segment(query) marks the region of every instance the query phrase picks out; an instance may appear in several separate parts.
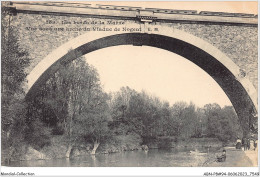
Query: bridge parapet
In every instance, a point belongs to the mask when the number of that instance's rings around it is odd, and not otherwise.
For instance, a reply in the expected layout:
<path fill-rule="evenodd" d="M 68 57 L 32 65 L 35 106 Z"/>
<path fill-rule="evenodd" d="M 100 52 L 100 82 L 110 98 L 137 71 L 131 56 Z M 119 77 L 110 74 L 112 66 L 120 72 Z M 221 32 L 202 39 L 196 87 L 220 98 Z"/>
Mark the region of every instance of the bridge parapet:
<path fill-rule="evenodd" d="M 204 11 L 198 12 L 195 10 L 184 10 L 168 9 L 150 8 L 146 8 L 126 6 L 103 5 L 99 4 L 96 5 L 79 3 L 57 2 L 11 2 L 8 6 L 17 10 L 18 11 L 28 11 L 36 13 L 47 13 L 72 14 L 94 16 L 104 16 L 125 18 L 132 19 L 140 18 L 140 16 L 144 17 L 143 13 L 150 14 L 145 16 L 150 22 L 158 20 L 181 21 L 188 21 L 221 23 L 242 24 L 247 24 L 258 25 L 258 15 L 254 14 L 237 13 L 217 12 Z"/>

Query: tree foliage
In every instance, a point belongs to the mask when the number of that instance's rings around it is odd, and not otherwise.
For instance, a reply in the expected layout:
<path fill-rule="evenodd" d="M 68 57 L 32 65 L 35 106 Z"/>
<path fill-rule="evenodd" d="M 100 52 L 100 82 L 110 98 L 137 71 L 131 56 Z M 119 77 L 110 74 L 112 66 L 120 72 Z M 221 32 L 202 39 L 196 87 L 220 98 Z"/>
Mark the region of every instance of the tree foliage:
<path fill-rule="evenodd" d="M 232 106 L 221 108 L 217 103 L 205 105 L 203 108 L 198 108 L 192 103 L 188 104 L 184 102 L 177 102 L 171 106 L 166 101 L 162 101 L 158 98 L 150 95 L 144 92 L 139 93 L 136 91 L 127 87 L 123 87 L 118 93 L 111 94 L 110 109 L 113 120 L 110 124 L 110 127 L 116 135 L 126 135 L 133 132 L 140 135 L 143 139 L 154 138 L 161 136 L 174 136 L 185 139 L 193 137 L 216 137 L 223 141 L 232 140 L 241 133 L 241 131 L 237 116 Z"/>
<path fill-rule="evenodd" d="M 11 19 L 12 16 L 9 11 L 2 7 L 1 26 L 1 76 L 1 125 L 2 145 L 2 149 L 12 149 L 19 148 L 24 139 L 24 134 L 26 127 L 25 118 L 26 120 L 26 110 L 27 106 L 24 100 L 24 84 L 26 76 L 25 68 L 29 65 L 30 61 L 28 53 L 22 48 L 18 38 L 18 31 L 12 26 Z"/>
<path fill-rule="evenodd" d="M 89 66 L 83 58 L 78 58 L 70 63 L 66 64 L 61 68 L 44 84 L 31 104 L 34 109 L 32 112 L 38 112 L 40 116 L 38 116 L 40 121 L 45 122 L 45 125 L 52 129 L 52 133 L 66 136 L 68 140 L 69 150 L 74 145 L 86 139 L 96 144 L 103 140 L 109 133 L 107 126 L 109 117 L 108 96 L 102 89 L 97 72 L 92 66 Z M 34 118 L 37 116 L 32 116 L 30 117 Z"/>

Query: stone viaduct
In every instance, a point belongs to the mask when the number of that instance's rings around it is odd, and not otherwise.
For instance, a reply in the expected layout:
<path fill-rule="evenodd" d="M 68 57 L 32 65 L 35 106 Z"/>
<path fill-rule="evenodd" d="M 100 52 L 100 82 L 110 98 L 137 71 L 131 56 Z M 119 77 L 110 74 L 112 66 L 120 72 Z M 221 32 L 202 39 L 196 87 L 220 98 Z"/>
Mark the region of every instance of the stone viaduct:
<path fill-rule="evenodd" d="M 47 80 L 51 74 L 58 70 L 60 66 L 90 52 L 111 46 L 126 45 L 133 45 L 140 46 L 144 45 L 164 49 L 173 52 L 186 58 L 201 68 L 211 76 L 221 87 L 229 98 L 235 109 L 239 118 L 246 127 L 252 127 L 253 122 L 257 122 L 258 98 L 257 90 L 258 86 L 258 31 L 257 27 L 258 21 L 258 16 L 254 14 L 230 13 L 187 10 L 158 9 L 122 6 L 100 5 L 95 5 L 78 3 L 48 2 L 11 2 L 2 4 L 9 13 L 9 25 L 16 29 L 21 46 L 27 50 L 33 60 L 30 67 L 27 69 L 28 73 L 27 82 L 27 98 L 32 98 L 34 94 L 43 82 Z M 244 128 L 246 131 L 250 128 Z"/>

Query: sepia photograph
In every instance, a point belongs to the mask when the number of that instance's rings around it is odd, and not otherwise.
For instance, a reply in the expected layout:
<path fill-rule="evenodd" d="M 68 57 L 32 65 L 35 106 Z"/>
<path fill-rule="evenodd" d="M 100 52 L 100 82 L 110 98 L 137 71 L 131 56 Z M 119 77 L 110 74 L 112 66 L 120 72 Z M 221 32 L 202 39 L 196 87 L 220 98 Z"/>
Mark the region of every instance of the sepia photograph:
<path fill-rule="evenodd" d="M 258 1 L 194 1 L 190 2 L 178 1 L 133 1 L 129 2 L 111 1 L 55 1 L 1 1 L 1 167 L 7 167 L 0 175 L 16 175 L 33 176 L 30 170 L 10 173 L 11 167 L 80 167 L 84 169 L 92 167 L 190 167 L 236 167 L 258 167 Z M 246 172 L 241 171 L 242 175 L 258 176 L 260 171 Z M 216 175 L 204 172 L 200 174 L 206 176 Z M 175 175 L 173 170 L 170 175 Z"/>

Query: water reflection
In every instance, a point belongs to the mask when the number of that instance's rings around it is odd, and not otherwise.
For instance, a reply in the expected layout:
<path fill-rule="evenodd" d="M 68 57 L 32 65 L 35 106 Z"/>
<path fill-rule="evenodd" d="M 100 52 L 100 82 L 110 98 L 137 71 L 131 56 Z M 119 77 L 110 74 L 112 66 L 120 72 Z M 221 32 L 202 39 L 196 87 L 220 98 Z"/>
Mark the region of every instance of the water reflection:
<path fill-rule="evenodd" d="M 106 154 L 100 154 L 85 156 L 81 156 L 68 159 L 69 158 L 55 159 L 47 160 L 43 160 L 25 161 L 11 162 L 10 166 L 19 166 L 30 167 L 34 166 L 41 167 L 180 167 L 184 166 L 188 167 L 193 166 L 197 166 L 205 160 L 207 156 L 216 151 L 216 149 L 210 148 L 203 148 L 197 149 L 199 153 L 195 155 L 189 152 L 196 150 L 191 148 L 187 148 L 179 149 L 171 148 L 169 149 L 151 149 L 148 151 L 129 151 L 120 153 Z"/>

